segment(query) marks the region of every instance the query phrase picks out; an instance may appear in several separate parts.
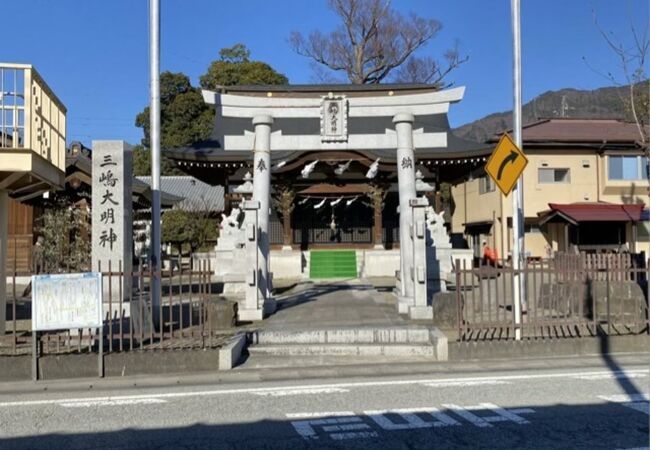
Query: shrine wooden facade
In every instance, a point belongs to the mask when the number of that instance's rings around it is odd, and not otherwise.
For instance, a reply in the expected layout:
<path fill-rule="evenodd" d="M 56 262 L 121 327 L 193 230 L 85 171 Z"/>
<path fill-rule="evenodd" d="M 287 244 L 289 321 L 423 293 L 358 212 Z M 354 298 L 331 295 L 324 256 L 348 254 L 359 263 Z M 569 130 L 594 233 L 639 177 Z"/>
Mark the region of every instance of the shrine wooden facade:
<path fill-rule="evenodd" d="M 447 117 L 448 105 L 462 98 L 464 88 L 441 91 L 430 85 L 381 85 L 241 86 L 224 87 L 217 92 L 204 91 L 205 101 L 215 104 L 217 112 L 212 137 L 187 148 L 165 149 L 165 153 L 184 171 L 206 182 L 226 186 L 226 209 L 247 195 L 238 191 L 247 174 L 253 174 L 253 126 L 247 115 L 272 111 L 270 160 L 272 209 L 269 222 L 269 242 L 271 246 L 298 249 L 333 247 L 357 248 L 372 247 L 392 248 L 399 245 L 398 182 L 394 114 L 407 112 L 414 115 L 413 130 L 415 161 L 402 161 L 401 164 L 412 164 L 420 176 L 421 193 L 428 196 L 432 205 L 440 207 L 435 190 L 442 182 L 462 177 L 483 163 L 490 150 L 485 145 L 461 139 L 451 133 Z M 332 120 L 325 108 L 341 113 Z"/>

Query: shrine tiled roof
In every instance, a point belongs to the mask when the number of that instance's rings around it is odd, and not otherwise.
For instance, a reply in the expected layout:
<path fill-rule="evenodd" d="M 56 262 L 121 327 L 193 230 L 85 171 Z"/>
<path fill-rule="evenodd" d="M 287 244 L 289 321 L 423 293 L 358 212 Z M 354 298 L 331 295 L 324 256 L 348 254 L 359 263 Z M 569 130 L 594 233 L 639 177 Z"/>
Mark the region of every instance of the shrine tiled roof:
<path fill-rule="evenodd" d="M 160 183 L 161 190 L 180 199 L 176 206 L 180 209 L 192 211 L 219 212 L 224 210 L 224 186 L 212 186 L 193 177 L 189 176 L 162 176 Z M 147 176 L 140 176 L 135 179 L 150 186 L 151 182 L 151 177 Z"/>

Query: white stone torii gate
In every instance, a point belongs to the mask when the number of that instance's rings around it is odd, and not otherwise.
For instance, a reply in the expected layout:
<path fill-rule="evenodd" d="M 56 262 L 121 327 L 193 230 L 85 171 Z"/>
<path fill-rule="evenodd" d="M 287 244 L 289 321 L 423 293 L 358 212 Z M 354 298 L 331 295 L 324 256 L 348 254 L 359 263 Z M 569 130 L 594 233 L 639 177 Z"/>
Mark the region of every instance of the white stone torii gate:
<path fill-rule="evenodd" d="M 310 97 L 274 97 L 271 91 L 263 95 L 243 95 L 202 91 L 205 101 L 217 107 L 217 120 L 250 118 L 254 131 L 235 125 L 229 134 L 224 133 L 222 145 L 224 154 L 230 151 L 253 151 L 253 199 L 243 204 L 247 212 L 246 227 L 247 255 L 246 296 L 239 309 L 239 319 L 243 321 L 261 320 L 275 311 L 275 302 L 271 295 L 271 281 L 269 277 L 269 223 L 271 183 L 271 151 L 381 150 L 396 149 L 400 213 L 400 294 L 398 298 L 398 311 L 413 318 L 423 318 L 427 307 L 426 286 L 418 286 L 418 271 L 423 272 L 426 281 L 426 260 L 414 254 L 414 244 L 417 240 L 420 222 L 424 226 L 423 204 L 417 201 L 415 186 L 415 148 L 445 148 L 447 144 L 447 130 L 425 132 L 424 128 L 412 129 L 418 116 L 447 115 L 450 103 L 462 100 L 464 92 L 463 87 L 442 91 L 395 95 L 392 91 L 373 96 L 349 97 L 332 93 Z M 385 128 L 384 133 L 368 133 L 348 134 L 348 121 L 374 121 L 391 118 L 395 129 Z M 294 119 L 316 119 L 320 120 L 320 134 L 308 129 L 305 134 L 283 134 L 283 125 L 287 125 Z M 418 223 L 414 223 L 413 210 L 423 211 Z"/>

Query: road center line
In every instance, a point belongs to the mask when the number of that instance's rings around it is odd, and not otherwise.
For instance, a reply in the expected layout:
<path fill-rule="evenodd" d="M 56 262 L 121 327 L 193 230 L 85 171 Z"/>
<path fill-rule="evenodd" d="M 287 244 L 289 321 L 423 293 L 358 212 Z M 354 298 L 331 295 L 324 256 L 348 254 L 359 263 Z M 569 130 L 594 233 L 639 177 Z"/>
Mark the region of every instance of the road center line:
<path fill-rule="evenodd" d="M 166 392 L 132 395 L 93 397 L 82 397 L 74 399 L 55 399 L 20 401 L 0 402 L 0 408 L 5 407 L 51 405 L 80 402 L 152 399 L 166 399 L 224 395 L 253 394 L 265 392 L 277 392 L 289 390 L 310 389 L 320 389 L 378 387 L 416 385 L 426 385 L 430 383 L 490 381 L 507 381 L 541 379 L 572 378 L 579 376 L 600 375 L 609 374 L 626 376 L 630 374 L 650 373 L 650 369 L 635 369 L 622 371 L 565 372 L 561 373 L 508 375 L 487 377 L 476 377 L 437 379 L 421 379 L 336 383 L 330 384 L 261 388 L 247 388 L 178 392 Z"/>

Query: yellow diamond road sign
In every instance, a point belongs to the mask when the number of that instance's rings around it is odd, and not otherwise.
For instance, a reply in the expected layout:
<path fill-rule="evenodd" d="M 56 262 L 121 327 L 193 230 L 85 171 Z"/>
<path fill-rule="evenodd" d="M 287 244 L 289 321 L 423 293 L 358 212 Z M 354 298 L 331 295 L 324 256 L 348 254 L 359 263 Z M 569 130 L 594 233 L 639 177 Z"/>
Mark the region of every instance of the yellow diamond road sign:
<path fill-rule="evenodd" d="M 485 170 L 494 181 L 504 195 L 508 195 L 514 187 L 518 179 L 528 163 L 528 160 L 521 149 L 520 150 L 506 132 L 501 138 L 486 164 Z"/>

